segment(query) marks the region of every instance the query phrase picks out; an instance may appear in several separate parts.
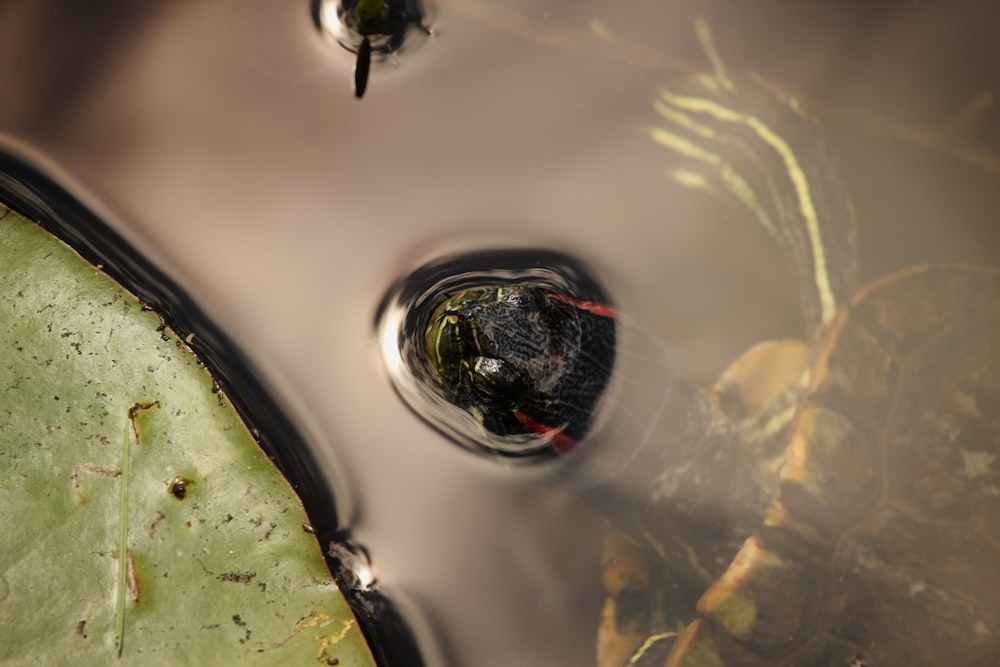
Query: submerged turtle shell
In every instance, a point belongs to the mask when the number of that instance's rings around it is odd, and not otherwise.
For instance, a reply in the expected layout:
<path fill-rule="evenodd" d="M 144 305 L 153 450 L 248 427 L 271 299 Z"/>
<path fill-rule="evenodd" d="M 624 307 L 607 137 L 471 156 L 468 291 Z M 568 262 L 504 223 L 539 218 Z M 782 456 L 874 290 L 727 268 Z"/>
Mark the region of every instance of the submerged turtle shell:
<path fill-rule="evenodd" d="M 799 407 L 781 474 L 780 491 L 759 531 L 747 540 L 727 570 L 697 604 L 700 615 L 677 639 L 666 666 L 816 665 L 884 667 L 910 665 L 980 666 L 1000 661 L 1000 270 L 952 266 L 908 269 L 867 286 L 835 320 L 820 347 L 807 396 Z"/>

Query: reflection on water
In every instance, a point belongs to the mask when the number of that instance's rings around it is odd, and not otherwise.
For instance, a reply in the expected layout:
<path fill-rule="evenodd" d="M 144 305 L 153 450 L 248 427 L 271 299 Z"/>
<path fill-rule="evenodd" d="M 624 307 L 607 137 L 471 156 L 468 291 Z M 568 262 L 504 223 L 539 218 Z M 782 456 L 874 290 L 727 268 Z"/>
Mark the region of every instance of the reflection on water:
<path fill-rule="evenodd" d="M 995 8 L 983 2 L 801 5 L 784 2 L 588 2 L 455 0 L 435 3 L 434 38 L 397 67 L 380 67 L 360 105 L 349 93 L 353 59 L 318 36 L 306 3 L 214 0 L 189 5 L 161 2 L 124 15 L 118 3 L 5 3 L 0 6 L 0 144 L 44 166 L 183 287 L 252 358 L 314 449 L 323 476 L 334 481 L 343 523 L 371 554 L 373 575 L 384 590 L 411 611 L 431 664 L 591 664 L 600 609 L 601 523 L 570 494 L 539 486 L 442 443 L 441 435 L 411 415 L 382 376 L 370 324 L 384 291 L 423 257 L 471 247 L 549 246 L 582 258 L 650 340 L 663 339 L 675 372 L 704 385 L 751 343 L 801 332 L 799 298 L 780 251 L 740 213 L 672 184 L 663 175 L 679 165 L 637 126 L 662 122 L 651 105 L 660 88 L 707 66 L 691 29 L 696 16 L 707 18 L 731 69 L 752 69 L 788 91 L 823 121 L 858 211 L 862 283 L 907 265 L 946 260 L 997 263 L 1000 138 L 997 134 Z"/>

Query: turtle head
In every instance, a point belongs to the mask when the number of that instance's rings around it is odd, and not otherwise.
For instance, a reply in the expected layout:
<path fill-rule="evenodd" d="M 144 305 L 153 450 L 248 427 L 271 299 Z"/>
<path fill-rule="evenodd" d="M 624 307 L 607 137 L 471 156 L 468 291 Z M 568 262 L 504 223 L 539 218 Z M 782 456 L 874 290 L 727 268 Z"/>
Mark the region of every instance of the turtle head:
<path fill-rule="evenodd" d="M 532 396 L 533 388 L 527 373 L 517 363 L 498 355 L 502 354 L 476 319 L 477 301 L 469 298 L 469 293 L 462 293 L 443 302 L 434 313 L 425 333 L 425 350 L 428 366 L 442 388 L 452 396 L 452 400 L 471 405 L 478 402 L 483 409 L 516 409 Z"/>
<path fill-rule="evenodd" d="M 499 436 L 522 436 L 532 432 L 549 435 L 566 447 L 580 432 L 581 420 L 588 421 L 578 408 L 591 409 L 593 401 L 566 383 L 571 377 L 581 381 L 576 386 L 592 391 L 595 386 L 603 387 L 602 369 L 594 366 L 584 368 L 581 363 L 582 348 L 590 345 L 586 330 L 591 328 L 572 307 L 556 298 L 551 286 L 529 282 L 517 282 L 475 287 L 445 297 L 432 313 L 425 332 L 426 365 L 449 401 L 470 413 L 485 429 Z M 593 376 L 586 379 L 580 377 L 586 372 Z"/>
<path fill-rule="evenodd" d="M 614 366 L 616 327 L 614 312 L 603 292 L 562 256 L 544 251 L 504 252 L 467 256 L 417 271 L 410 280 L 428 282 L 397 294 L 396 301 L 403 313 L 401 326 L 389 333 L 399 341 L 403 373 L 392 378 L 399 393 L 419 415 L 460 443 L 478 451 L 517 457 L 564 452 L 586 437 Z"/>
<path fill-rule="evenodd" d="M 481 410 L 510 410 L 518 408 L 532 397 L 533 387 L 526 368 L 522 368 L 516 356 L 509 359 L 502 356 L 504 352 L 491 335 L 491 318 L 509 315 L 491 304 L 497 304 L 496 289 L 476 289 L 464 291 L 446 299 L 434 312 L 425 332 L 425 351 L 428 366 L 440 385 L 455 401 L 465 405 L 479 404 Z"/>
<path fill-rule="evenodd" d="M 582 308 L 586 302 L 570 300 L 544 281 L 498 281 L 493 277 L 483 284 L 444 295 L 429 317 L 424 333 L 424 363 L 438 390 L 452 404 L 468 413 L 486 431 L 502 438 L 548 438 L 556 449 L 568 449 L 585 434 L 592 412 L 610 374 L 614 328 L 611 311 L 603 305 L 608 314 L 597 315 Z"/>

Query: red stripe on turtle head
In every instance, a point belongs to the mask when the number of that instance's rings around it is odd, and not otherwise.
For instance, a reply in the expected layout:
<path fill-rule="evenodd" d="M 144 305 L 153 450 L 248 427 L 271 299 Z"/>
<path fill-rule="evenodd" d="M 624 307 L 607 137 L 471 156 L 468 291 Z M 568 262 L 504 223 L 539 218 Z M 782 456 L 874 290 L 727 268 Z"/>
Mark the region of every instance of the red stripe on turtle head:
<path fill-rule="evenodd" d="M 559 429 L 547 426 L 536 421 L 530 417 L 519 411 L 515 411 L 514 414 L 524 427 L 533 433 L 543 436 L 556 453 L 563 454 L 569 451 L 579 443 L 568 437 Z"/>
<path fill-rule="evenodd" d="M 596 302 L 577 300 L 560 294 L 552 293 L 551 296 L 556 300 L 581 310 L 603 317 L 615 318 L 618 316 L 615 310 L 608 305 Z"/>

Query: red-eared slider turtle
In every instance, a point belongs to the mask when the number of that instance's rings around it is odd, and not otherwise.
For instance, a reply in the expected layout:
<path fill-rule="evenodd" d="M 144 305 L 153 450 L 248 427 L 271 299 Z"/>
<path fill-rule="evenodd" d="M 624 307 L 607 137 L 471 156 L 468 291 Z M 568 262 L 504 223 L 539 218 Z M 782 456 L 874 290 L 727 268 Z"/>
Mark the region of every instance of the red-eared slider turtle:
<path fill-rule="evenodd" d="M 813 665 L 817 666 L 1000 665 L 1000 271 L 972 266 L 914 267 L 877 280 L 848 299 L 854 268 L 845 250 L 854 248 L 851 211 L 830 196 L 844 196 L 824 160 L 819 136 L 804 118 L 784 118 L 780 135 L 756 80 L 731 81 L 711 47 L 707 29 L 698 29 L 716 72 L 695 79 L 697 93 L 663 92 L 655 105 L 668 124 L 652 137 L 695 165 L 672 174 L 680 184 L 721 190 L 737 198 L 791 251 L 810 292 L 806 299 L 817 333 L 810 344 L 782 341 L 755 347 L 731 367 L 712 390 L 714 400 L 738 426 L 743 449 L 762 492 L 763 515 L 731 556 L 699 546 L 697 533 L 667 536 L 648 527 L 611 540 L 605 553 L 603 583 L 608 594 L 599 637 L 599 665 L 678 667 Z M 744 474 L 735 464 L 716 460 L 738 486 Z M 747 525 L 729 527 L 733 544 Z"/>
<path fill-rule="evenodd" d="M 764 343 L 747 352 L 707 391 L 671 374 L 661 350 L 617 312 L 580 268 L 554 252 L 481 253 L 428 265 L 414 273 L 388 296 L 380 318 L 383 351 L 397 390 L 418 414 L 463 445 L 497 459 L 544 461 L 534 479 L 575 493 L 622 532 L 606 549 L 602 583 L 607 594 L 598 641 L 599 666 L 707 667 L 977 665 L 1000 663 L 1000 271 L 969 266 L 917 267 L 883 278 L 857 291 L 854 211 L 815 123 L 751 76 L 730 77 L 712 48 L 706 27 L 697 28 L 715 70 L 676 90 L 663 90 L 654 105 L 664 122 L 649 135 L 677 158 L 672 176 L 681 185 L 724 193 L 743 205 L 792 259 L 803 290 L 806 340 Z"/>

